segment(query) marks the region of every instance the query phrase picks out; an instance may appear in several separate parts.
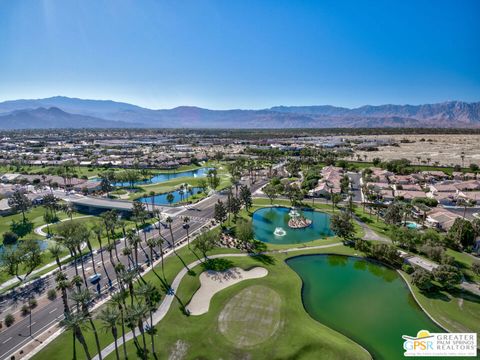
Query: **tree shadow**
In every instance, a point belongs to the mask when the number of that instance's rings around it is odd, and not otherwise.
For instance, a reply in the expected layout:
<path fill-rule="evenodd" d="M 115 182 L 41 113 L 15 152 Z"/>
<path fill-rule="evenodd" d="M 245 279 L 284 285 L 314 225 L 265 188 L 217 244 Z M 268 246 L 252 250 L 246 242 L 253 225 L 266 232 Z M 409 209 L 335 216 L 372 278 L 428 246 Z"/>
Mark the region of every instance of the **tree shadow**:
<path fill-rule="evenodd" d="M 249 256 L 253 259 L 263 264 L 268 265 L 274 265 L 276 261 L 272 256 L 265 254 L 250 254 Z"/>

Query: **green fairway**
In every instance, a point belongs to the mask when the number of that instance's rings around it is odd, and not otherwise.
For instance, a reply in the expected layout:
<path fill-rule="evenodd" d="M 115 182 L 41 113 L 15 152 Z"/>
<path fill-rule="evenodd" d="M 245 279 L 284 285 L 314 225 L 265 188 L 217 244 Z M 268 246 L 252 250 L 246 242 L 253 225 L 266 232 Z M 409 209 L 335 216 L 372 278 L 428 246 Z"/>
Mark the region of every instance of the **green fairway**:
<path fill-rule="evenodd" d="M 280 326 L 282 321 L 281 304 L 282 299 L 276 291 L 268 287 L 257 285 L 253 285 L 244 289 L 231 298 L 224 307 L 218 317 L 218 326 L 221 334 L 235 347 L 241 349 L 251 347 L 264 342 L 274 335 Z"/>

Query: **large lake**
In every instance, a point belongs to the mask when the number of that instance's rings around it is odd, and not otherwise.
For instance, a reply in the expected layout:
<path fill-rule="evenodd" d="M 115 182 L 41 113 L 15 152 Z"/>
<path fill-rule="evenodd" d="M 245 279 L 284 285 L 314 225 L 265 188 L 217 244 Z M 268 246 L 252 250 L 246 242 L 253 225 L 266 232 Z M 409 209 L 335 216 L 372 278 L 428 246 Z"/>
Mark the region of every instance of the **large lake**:
<path fill-rule="evenodd" d="M 445 332 L 430 319 L 419 307 L 401 276 L 395 271 L 385 266 L 360 258 L 336 255 L 307 255 L 287 259 L 287 264 L 299 275 L 303 282 L 302 297 L 306 311 L 315 319 L 327 326 L 345 335 L 364 347 L 372 354 L 375 359 L 405 359 L 402 335 L 416 336 L 419 330 L 428 330 L 432 332 Z"/>

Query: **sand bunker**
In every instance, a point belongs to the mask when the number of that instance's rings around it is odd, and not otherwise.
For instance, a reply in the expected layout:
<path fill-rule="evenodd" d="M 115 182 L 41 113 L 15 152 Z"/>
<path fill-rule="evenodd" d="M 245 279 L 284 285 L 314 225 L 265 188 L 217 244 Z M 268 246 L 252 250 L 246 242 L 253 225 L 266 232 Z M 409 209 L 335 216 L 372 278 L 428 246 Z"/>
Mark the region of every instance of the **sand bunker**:
<path fill-rule="evenodd" d="M 246 271 L 237 267 L 235 267 L 223 272 L 206 271 L 199 275 L 201 285 L 194 295 L 186 308 L 190 313 L 192 315 L 201 315 L 208 312 L 211 298 L 218 292 L 230 286 L 245 280 L 259 278 L 266 276 L 269 272 L 264 268 L 260 267 L 256 267 Z"/>

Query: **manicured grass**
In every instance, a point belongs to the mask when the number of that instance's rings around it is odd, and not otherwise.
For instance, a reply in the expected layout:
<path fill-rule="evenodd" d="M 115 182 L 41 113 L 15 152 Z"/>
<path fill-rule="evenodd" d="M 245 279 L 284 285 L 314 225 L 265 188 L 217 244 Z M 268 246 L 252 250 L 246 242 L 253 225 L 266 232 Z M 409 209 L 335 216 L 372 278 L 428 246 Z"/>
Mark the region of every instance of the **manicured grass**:
<path fill-rule="evenodd" d="M 285 258 L 293 255 L 276 254 L 268 257 L 268 264 L 252 257 L 238 258 L 229 258 L 235 265 L 246 269 L 256 266 L 262 266 L 268 269 L 269 275 L 264 278 L 244 281 L 219 292 L 212 299 L 208 313 L 200 316 L 185 316 L 179 309 L 180 304 L 176 299 L 165 318 L 157 325 L 158 332 L 156 343 L 160 359 L 165 359 L 186 350 L 186 358 L 200 358 L 211 359 L 213 354 L 217 358 L 290 359 L 294 358 L 309 359 L 327 358 L 332 359 L 366 359 L 370 356 L 360 347 L 344 336 L 326 327 L 314 320 L 305 312 L 301 299 L 301 280 L 284 262 Z M 241 338 L 244 327 L 240 325 L 229 328 L 225 337 L 219 327 L 219 317 L 221 313 L 235 297 L 253 286 L 266 287 L 269 294 L 278 294 L 280 299 L 279 310 L 275 315 L 279 317 L 279 326 L 271 336 L 267 336 L 259 343 L 242 346 L 231 340 Z M 187 303 L 199 286 L 198 275 L 183 278 L 178 294 L 182 302 Z M 334 252 L 352 254 L 352 249 L 341 246 L 324 250 L 326 252 Z M 269 308 L 265 306 L 254 309 L 259 312 L 258 319 L 268 317 Z M 135 347 L 131 341 L 126 345 L 130 356 L 135 359 Z M 242 317 L 241 307 L 233 311 L 241 311 L 229 316 Z M 262 326 L 253 320 L 252 326 Z M 106 359 L 114 359 L 113 353 Z M 247 300 L 238 304 L 246 305 Z M 243 314 L 251 318 L 250 314 Z"/>
<path fill-rule="evenodd" d="M 33 223 L 33 228 L 40 226 L 45 224 L 43 217 L 46 211 L 45 207 L 41 206 L 37 206 L 32 208 L 26 213 L 26 217 Z M 8 216 L 0 217 L 0 234 L 10 230 L 10 226 L 13 221 L 22 222 L 22 213 L 17 214 L 10 215 Z M 42 239 L 42 237 L 36 234 L 33 231 L 21 239 L 27 240 L 38 239 Z M 63 219 L 68 218 L 66 214 L 58 210 L 57 215 L 59 219 Z M 81 214 L 75 213 L 72 215 L 75 217 Z M 0 243 L 3 243 L 3 237 L 0 238 Z"/>
<path fill-rule="evenodd" d="M 450 293 L 442 290 L 434 293 L 428 294 L 420 292 L 415 286 L 411 286 L 417 299 L 420 303 L 435 320 L 452 332 L 480 332 L 480 298 L 467 292 L 460 292 Z M 405 274 L 409 282 L 411 277 Z"/>
<path fill-rule="evenodd" d="M 363 211 L 363 207 L 361 207 L 354 205 L 353 210 L 354 214 L 363 222 L 368 225 L 371 229 L 379 234 L 379 235 L 388 236 L 389 227 L 381 218 L 377 219 L 376 215 L 368 213 L 368 210 Z"/>
<path fill-rule="evenodd" d="M 447 248 L 446 251 L 447 255 L 453 256 L 462 271 L 468 280 L 472 280 L 480 283 L 480 276 L 473 273 L 471 267 L 474 262 L 480 263 L 480 258 L 476 258 L 468 254 L 460 252 Z"/>

